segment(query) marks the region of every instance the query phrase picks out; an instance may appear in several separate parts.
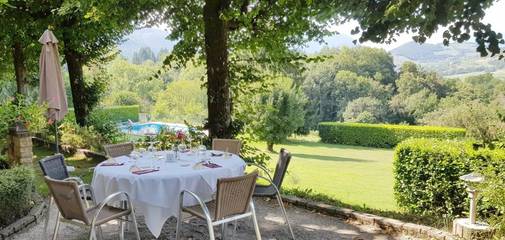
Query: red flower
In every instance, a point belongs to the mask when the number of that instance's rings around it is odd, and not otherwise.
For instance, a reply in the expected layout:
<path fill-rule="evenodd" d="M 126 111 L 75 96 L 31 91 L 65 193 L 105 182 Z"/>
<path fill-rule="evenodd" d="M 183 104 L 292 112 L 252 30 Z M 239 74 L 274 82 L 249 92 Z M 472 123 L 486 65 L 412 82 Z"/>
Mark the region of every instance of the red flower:
<path fill-rule="evenodd" d="M 185 135 L 183 131 L 180 130 L 176 132 L 176 135 L 177 139 L 182 140 L 186 139 L 185 138 Z"/>

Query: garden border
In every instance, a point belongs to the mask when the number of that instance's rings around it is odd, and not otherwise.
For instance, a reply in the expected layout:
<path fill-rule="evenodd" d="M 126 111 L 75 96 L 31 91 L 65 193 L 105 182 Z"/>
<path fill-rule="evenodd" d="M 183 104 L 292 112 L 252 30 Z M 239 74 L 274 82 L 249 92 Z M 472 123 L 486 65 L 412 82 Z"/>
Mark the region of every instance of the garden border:
<path fill-rule="evenodd" d="M 444 240 L 455 240 L 459 238 L 448 232 L 435 228 L 411 223 L 407 223 L 402 221 L 390 218 L 382 217 L 371 214 L 359 212 L 346 208 L 341 208 L 320 202 L 301 198 L 289 195 L 283 195 L 282 197 L 285 202 L 310 210 L 313 210 L 328 215 L 337 217 L 346 220 L 355 221 L 361 224 L 372 225 L 377 227 L 389 233 L 403 233 L 415 237 L 420 237 L 429 239 Z"/>
<path fill-rule="evenodd" d="M 45 200 L 38 196 L 34 206 L 32 207 L 27 215 L 17 220 L 4 228 L 0 229 L 0 240 L 6 240 L 15 234 L 25 229 L 27 229 L 33 226 L 38 222 L 44 218 L 46 212 L 47 204 Z"/>

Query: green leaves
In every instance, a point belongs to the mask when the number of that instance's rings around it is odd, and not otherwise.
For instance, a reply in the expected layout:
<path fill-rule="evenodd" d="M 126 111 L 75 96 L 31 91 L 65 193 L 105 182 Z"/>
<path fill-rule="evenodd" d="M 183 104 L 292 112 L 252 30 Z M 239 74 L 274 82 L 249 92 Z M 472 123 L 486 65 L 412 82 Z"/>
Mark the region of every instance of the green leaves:
<path fill-rule="evenodd" d="M 350 145 L 386 148 L 392 148 L 402 141 L 409 138 L 431 138 L 452 139 L 463 138 L 465 135 L 465 129 L 457 128 L 434 127 L 428 126 L 415 126 L 401 125 L 379 124 L 349 123 L 327 122 L 321 122 L 319 125 L 319 133 L 322 142 Z"/>
<path fill-rule="evenodd" d="M 503 196 L 505 188 L 505 151 L 501 149 L 491 149 L 485 148 L 473 149 L 472 142 L 462 142 L 427 138 L 429 139 L 410 139 L 399 144 L 395 149 L 394 168 L 394 176 L 395 180 L 394 189 L 395 197 L 399 206 L 415 214 L 438 216 L 444 216 L 450 219 L 459 216 L 468 211 L 468 202 L 465 184 L 458 178 L 462 175 L 475 171 L 485 175 L 485 183 L 477 186 L 482 193 L 483 197 L 478 206 L 480 211 L 479 218 L 489 218 L 484 221 L 493 223 L 497 230 L 497 240 L 505 235 L 505 231 L 503 227 L 505 210 L 505 203 Z"/>
<path fill-rule="evenodd" d="M 34 182 L 34 174 L 32 168 L 22 167 L 15 167 L 14 169 L 0 170 L 0 202 L 3 202 L 0 206 L 0 226 L 5 226 L 24 216 L 28 210 L 32 207 L 34 198 L 33 194 Z"/>

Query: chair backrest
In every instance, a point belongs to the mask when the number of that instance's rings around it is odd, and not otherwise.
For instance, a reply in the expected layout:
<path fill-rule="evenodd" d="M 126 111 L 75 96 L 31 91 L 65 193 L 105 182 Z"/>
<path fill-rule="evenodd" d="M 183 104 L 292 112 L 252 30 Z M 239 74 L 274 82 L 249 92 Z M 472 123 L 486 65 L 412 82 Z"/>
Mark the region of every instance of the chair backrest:
<path fill-rule="evenodd" d="M 214 138 L 212 142 L 212 148 L 213 150 L 224 151 L 238 155 L 240 154 L 241 147 L 241 143 L 239 140 L 233 139 L 222 139 Z"/>
<path fill-rule="evenodd" d="M 104 148 L 105 152 L 108 157 L 113 158 L 121 156 L 129 155 L 134 149 L 134 144 L 130 142 L 126 143 L 115 144 L 105 145 Z"/>
<path fill-rule="evenodd" d="M 253 194 L 258 173 L 259 172 L 255 171 L 251 173 L 244 176 L 235 177 L 231 178 L 226 178 L 218 179 L 217 187 L 216 200 L 215 220 L 219 220 L 233 215 L 245 213 L 248 209 Z"/>
<path fill-rule="evenodd" d="M 91 221 L 87 218 L 86 209 L 81 199 L 81 196 L 78 187 L 77 183 L 73 181 L 65 181 L 53 179 L 46 176 L 45 180 L 51 194 L 54 199 L 59 210 L 62 216 L 66 219 L 72 220 L 73 219 L 79 220 L 89 225 Z"/>
<path fill-rule="evenodd" d="M 44 158 L 39 161 L 39 165 L 41 168 L 44 175 L 44 176 L 48 176 L 53 179 L 59 180 L 63 180 L 69 177 L 68 171 L 64 161 L 64 156 L 61 154 L 54 154 L 56 155 L 49 156 Z"/>
<path fill-rule="evenodd" d="M 291 155 L 286 149 L 282 148 L 281 149 L 279 155 L 279 159 L 276 166 L 273 178 L 273 182 L 277 187 L 280 190 L 282 183 L 288 168 L 289 164 L 291 160 Z"/>

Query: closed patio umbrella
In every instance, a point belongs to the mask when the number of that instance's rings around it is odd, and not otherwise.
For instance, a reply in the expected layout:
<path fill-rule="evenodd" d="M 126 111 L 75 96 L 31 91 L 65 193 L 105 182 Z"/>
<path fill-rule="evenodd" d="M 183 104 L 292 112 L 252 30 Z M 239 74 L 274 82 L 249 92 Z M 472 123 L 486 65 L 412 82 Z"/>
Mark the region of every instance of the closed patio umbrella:
<path fill-rule="evenodd" d="M 56 132 L 56 152 L 59 152 L 58 131 L 57 122 L 63 119 L 68 112 L 67 99 L 62 76 L 60 63 L 57 43 L 58 41 L 51 30 L 46 30 L 40 38 L 39 41 L 42 45 L 42 49 L 39 64 L 40 75 L 39 98 L 39 104 L 46 104 L 47 108 L 47 117 L 49 121 L 55 124 Z"/>

